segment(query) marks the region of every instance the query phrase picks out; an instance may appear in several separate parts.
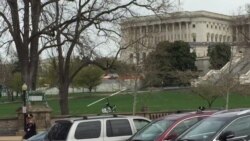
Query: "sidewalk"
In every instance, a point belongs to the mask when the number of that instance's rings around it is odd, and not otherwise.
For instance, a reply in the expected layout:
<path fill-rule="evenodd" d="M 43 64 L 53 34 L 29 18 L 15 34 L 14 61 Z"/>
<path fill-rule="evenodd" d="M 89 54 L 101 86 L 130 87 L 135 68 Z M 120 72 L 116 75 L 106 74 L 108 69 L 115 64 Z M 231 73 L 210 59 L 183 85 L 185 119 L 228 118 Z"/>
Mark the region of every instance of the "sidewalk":
<path fill-rule="evenodd" d="M 0 141 L 22 141 L 22 139 L 23 141 L 22 136 L 1 136 L 0 139 Z"/>

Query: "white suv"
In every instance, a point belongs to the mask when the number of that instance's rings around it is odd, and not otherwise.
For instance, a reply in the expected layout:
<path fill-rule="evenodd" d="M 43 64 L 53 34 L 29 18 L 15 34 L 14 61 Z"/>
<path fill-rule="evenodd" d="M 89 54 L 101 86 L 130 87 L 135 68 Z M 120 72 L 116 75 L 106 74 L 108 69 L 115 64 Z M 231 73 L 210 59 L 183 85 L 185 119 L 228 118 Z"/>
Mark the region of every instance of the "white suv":
<path fill-rule="evenodd" d="M 99 116 L 79 118 L 75 118 L 58 120 L 55 123 L 50 129 L 50 130 L 42 135 L 37 135 L 29 139 L 28 141 L 39 141 L 37 140 L 46 141 L 46 140 L 53 141 L 59 141 L 57 140 L 64 141 L 125 141 L 140 129 L 150 122 L 150 120 L 146 118 L 137 116 L 120 116 L 112 115 L 110 116 Z M 35 137 L 37 136 L 38 138 Z"/>

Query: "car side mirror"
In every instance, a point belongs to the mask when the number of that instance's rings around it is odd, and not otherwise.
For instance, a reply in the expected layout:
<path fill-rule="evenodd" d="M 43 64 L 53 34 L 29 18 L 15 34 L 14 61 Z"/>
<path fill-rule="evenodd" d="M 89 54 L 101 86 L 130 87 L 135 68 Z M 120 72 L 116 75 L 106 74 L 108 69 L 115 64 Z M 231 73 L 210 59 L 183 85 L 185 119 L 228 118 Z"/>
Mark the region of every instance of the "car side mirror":
<path fill-rule="evenodd" d="M 174 133 L 169 135 L 165 138 L 163 139 L 166 141 L 170 141 L 174 140 L 178 137 L 177 134 Z"/>
<path fill-rule="evenodd" d="M 218 141 L 227 141 L 227 139 L 231 139 L 231 138 L 235 137 L 234 132 L 230 131 L 225 131 L 227 132 L 224 132 L 220 135 L 218 139 L 220 140 Z"/>

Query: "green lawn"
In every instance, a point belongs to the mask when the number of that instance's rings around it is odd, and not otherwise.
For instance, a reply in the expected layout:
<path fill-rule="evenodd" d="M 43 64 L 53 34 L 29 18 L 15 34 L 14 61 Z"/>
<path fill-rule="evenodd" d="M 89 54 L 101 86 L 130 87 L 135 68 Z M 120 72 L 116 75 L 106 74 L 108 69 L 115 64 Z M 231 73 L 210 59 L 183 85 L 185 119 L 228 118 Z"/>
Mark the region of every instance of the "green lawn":
<path fill-rule="evenodd" d="M 146 92 L 138 94 L 137 101 L 137 111 L 139 112 L 144 104 L 146 106 L 149 108 L 149 111 L 162 111 L 173 110 L 192 109 L 196 109 L 200 106 L 206 106 L 206 101 L 203 100 L 198 96 L 192 94 L 187 91 L 163 91 L 161 92 Z M 101 109 L 107 101 L 105 100 L 94 105 L 88 108 L 87 105 L 101 98 L 106 96 L 99 94 L 70 94 L 69 104 L 70 106 L 70 114 L 75 115 L 94 114 L 101 113 Z M 117 112 L 121 113 L 126 112 L 132 112 L 133 95 L 129 94 L 120 94 L 109 98 L 111 105 L 115 104 L 117 107 Z M 21 105 L 22 107 L 22 103 L 19 99 L 19 101 L 12 103 L 5 103 L 1 102 L 0 107 L 0 117 L 12 117 L 16 116 L 16 111 Z M 246 107 L 250 107 L 250 96 L 230 95 L 230 102 L 229 107 L 232 108 Z M 49 105 L 53 110 L 53 115 L 59 115 L 60 113 L 58 99 L 56 95 L 47 97 Z M 225 104 L 225 99 L 221 98 L 214 103 L 213 108 L 222 108 Z"/>

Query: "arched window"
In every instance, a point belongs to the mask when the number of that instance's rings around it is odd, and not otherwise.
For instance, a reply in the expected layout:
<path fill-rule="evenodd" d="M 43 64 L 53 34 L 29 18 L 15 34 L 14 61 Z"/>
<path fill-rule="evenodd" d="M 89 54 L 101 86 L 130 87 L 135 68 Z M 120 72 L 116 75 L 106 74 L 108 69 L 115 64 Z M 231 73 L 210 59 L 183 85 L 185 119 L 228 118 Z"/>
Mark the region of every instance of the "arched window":
<path fill-rule="evenodd" d="M 228 36 L 227 41 L 228 42 L 230 42 L 230 36 Z"/>
<path fill-rule="evenodd" d="M 143 61 L 145 61 L 146 57 L 146 53 L 144 52 L 143 53 L 143 54 L 142 58 L 143 56 Z"/>
<path fill-rule="evenodd" d="M 214 42 L 214 34 L 211 34 L 211 42 Z"/>
<path fill-rule="evenodd" d="M 136 62 L 139 63 L 140 61 L 140 53 L 136 53 Z"/>
<path fill-rule="evenodd" d="M 192 33 L 193 42 L 196 42 L 196 33 Z"/>
<path fill-rule="evenodd" d="M 207 33 L 207 42 L 209 42 L 210 37 L 210 33 Z"/>
<path fill-rule="evenodd" d="M 226 42 L 226 35 L 224 35 L 223 38 L 223 42 Z"/>
<path fill-rule="evenodd" d="M 222 42 L 222 35 L 220 35 L 219 38 L 219 42 Z"/>
<path fill-rule="evenodd" d="M 218 42 L 218 34 L 216 34 L 215 37 L 215 42 Z"/>
<path fill-rule="evenodd" d="M 132 52 L 129 56 L 129 63 L 132 64 L 133 62 L 133 54 Z"/>

